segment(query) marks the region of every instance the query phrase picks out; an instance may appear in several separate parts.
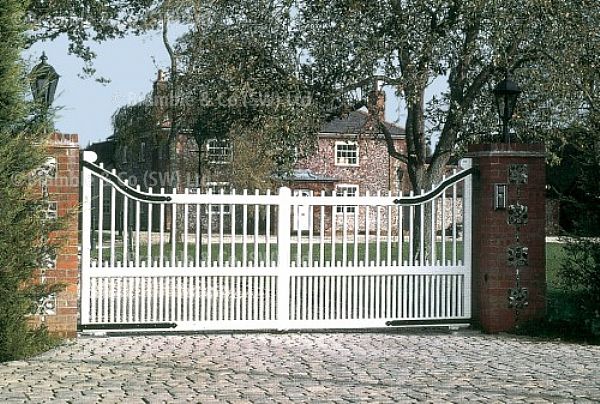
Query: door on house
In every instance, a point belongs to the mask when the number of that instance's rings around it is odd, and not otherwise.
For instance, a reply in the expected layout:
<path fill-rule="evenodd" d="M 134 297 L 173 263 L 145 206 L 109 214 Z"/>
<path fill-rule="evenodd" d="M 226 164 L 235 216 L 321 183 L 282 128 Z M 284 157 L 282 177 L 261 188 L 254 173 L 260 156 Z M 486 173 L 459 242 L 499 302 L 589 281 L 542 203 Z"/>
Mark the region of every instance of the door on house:
<path fill-rule="evenodd" d="M 293 209 L 293 231 L 309 231 L 309 227 L 311 222 L 311 210 L 309 205 L 299 205 Z M 298 197 L 309 197 L 313 195 L 312 191 L 307 189 L 297 189 L 293 191 L 293 196 Z"/>

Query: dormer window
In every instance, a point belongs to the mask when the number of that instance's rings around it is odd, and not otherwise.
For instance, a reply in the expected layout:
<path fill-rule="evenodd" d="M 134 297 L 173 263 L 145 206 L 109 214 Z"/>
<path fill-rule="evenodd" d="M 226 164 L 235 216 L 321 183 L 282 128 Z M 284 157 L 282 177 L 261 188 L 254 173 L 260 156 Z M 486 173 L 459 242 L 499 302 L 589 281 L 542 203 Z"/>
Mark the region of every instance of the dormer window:
<path fill-rule="evenodd" d="M 335 164 L 341 166 L 358 166 L 359 164 L 358 143 L 354 141 L 339 141 L 335 143 Z"/>
<path fill-rule="evenodd" d="M 209 139 L 206 144 L 207 154 L 207 159 L 209 163 L 214 164 L 226 164 L 230 163 L 231 159 L 231 145 L 229 139 Z"/>

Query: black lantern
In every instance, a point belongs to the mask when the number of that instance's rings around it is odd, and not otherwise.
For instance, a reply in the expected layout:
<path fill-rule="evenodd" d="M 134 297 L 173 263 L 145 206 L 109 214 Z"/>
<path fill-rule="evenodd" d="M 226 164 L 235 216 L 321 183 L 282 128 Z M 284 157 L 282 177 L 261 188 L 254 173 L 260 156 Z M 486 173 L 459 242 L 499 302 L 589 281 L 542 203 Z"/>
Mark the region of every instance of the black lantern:
<path fill-rule="evenodd" d="M 510 79 L 507 72 L 504 80 L 503 80 L 495 87 L 493 91 L 499 115 L 503 125 L 503 136 L 506 143 L 510 143 L 510 139 L 508 125 L 513 115 L 517 99 L 521 92 L 522 92 L 518 85 Z"/>
<path fill-rule="evenodd" d="M 49 108 L 53 101 L 60 75 L 58 75 L 53 67 L 47 63 L 47 57 L 44 52 L 40 58 L 41 62 L 34 67 L 30 74 L 30 80 L 31 88 L 34 100 L 38 103 L 45 109 Z"/>

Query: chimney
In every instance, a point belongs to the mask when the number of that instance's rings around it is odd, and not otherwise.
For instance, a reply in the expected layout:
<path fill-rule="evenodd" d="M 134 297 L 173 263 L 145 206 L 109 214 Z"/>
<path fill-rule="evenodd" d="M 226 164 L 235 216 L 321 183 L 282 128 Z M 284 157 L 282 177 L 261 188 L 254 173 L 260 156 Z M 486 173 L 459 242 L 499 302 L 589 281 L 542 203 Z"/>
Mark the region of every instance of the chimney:
<path fill-rule="evenodd" d="M 153 97 L 154 105 L 159 107 L 166 106 L 164 101 L 167 101 L 168 95 L 168 83 L 165 78 L 165 74 L 163 70 L 159 68 L 156 81 L 153 84 Z"/>
<path fill-rule="evenodd" d="M 374 125 L 375 121 L 373 118 L 377 117 L 382 123 L 385 119 L 385 93 L 383 89 L 383 85 L 384 83 L 382 79 L 376 76 L 373 82 L 373 86 L 368 96 L 368 102 L 367 107 L 370 118 L 372 120 Z"/>

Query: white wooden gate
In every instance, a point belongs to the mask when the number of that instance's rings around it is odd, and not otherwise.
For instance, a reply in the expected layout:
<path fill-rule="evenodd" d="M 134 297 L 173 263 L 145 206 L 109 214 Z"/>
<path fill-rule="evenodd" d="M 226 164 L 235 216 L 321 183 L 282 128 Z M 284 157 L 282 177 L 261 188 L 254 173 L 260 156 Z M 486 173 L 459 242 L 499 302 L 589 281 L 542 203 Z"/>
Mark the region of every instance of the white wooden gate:
<path fill-rule="evenodd" d="M 392 325 L 467 324 L 471 314 L 471 160 L 462 160 L 463 168 L 429 191 L 420 195 L 294 196 L 288 188 L 280 188 L 277 194 L 241 193 L 198 194 L 188 190 L 183 193 L 161 189 L 142 192 L 94 163 L 96 155 L 85 151 L 82 176 L 83 182 L 81 297 L 81 330 L 135 331 L 169 329 L 180 331 L 215 330 L 378 328 Z M 308 206 L 308 229 L 292 226 L 292 218 Z"/>

